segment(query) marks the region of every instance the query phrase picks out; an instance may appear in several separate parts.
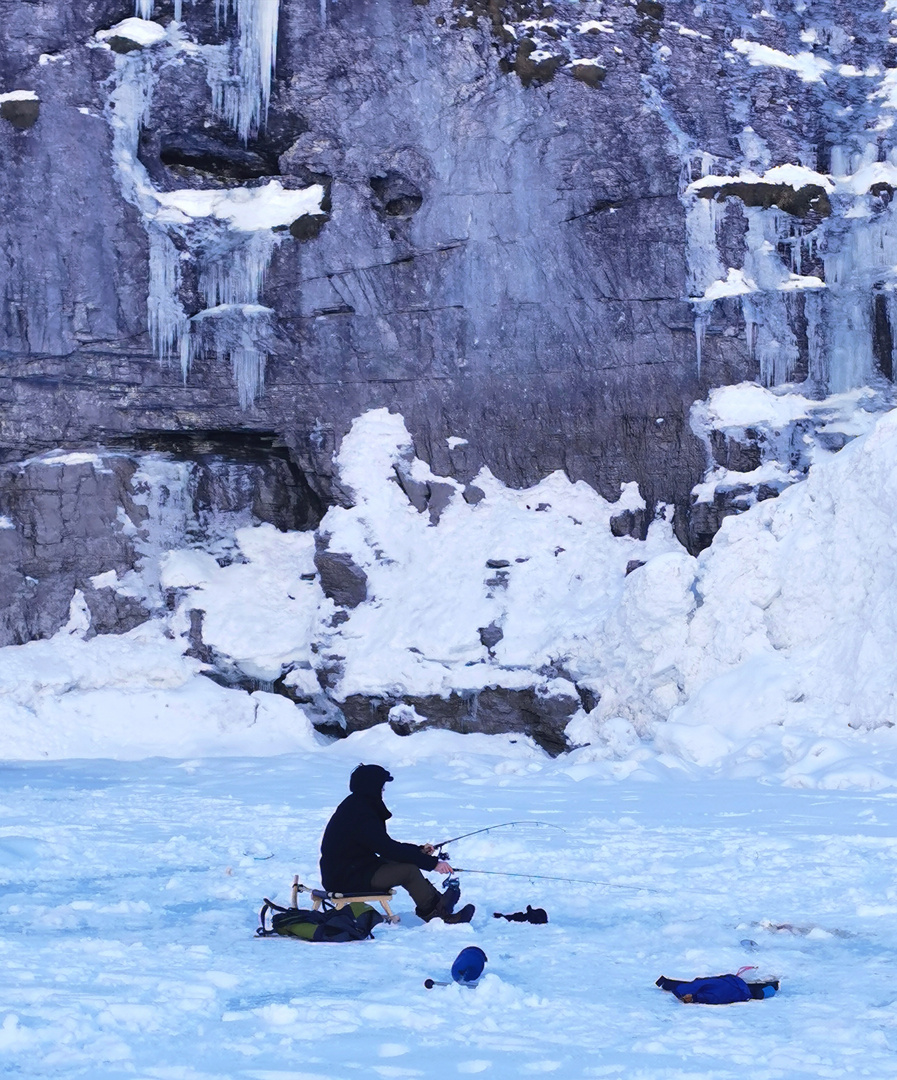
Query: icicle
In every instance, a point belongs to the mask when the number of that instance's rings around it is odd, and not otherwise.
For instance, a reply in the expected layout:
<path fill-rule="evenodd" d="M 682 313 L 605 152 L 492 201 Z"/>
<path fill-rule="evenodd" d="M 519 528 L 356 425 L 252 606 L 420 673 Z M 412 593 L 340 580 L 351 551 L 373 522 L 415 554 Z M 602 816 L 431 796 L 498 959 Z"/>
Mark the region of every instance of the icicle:
<path fill-rule="evenodd" d="M 827 296 L 825 292 L 809 291 L 805 296 L 804 310 L 807 328 L 808 360 L 808 381 L 812 387 L 825 388 L 828 382 L 828 366 L 825 348 L 824 317 L 824 307 Z"/>
<path fill-rule="evenodd" d="M 726 270 L 722 264 L 718 253 L 715 221 L 717 211 L 711 204 L 712 200 L 695 197 L 686 205 L 686 244 L 688 275 L 687 281 L 688 295 L 692 297 L 701 297 L 712 283 L 726 278 Z"/>
<path fill-rule="evenodd" d="M 833 176 L 845 176 L 851 174 L 851 154 L 848 148 L 840 145 L 831 147 L 830 156 L 830 171 Z"/>
<path fill-rule="evenodd" d="M 694 329 L 696 345 L 696 368 L 697 376 L 700 377 L 701 373 L 703 344 L 710 313 L 708 308 L 703 310 L 699 305 L 695 304 L 694 319 Z"/>
<path fill-rule="evenodd" d="M 135 7 L 135 13 L 137 17 L 147 20 L 152 19 L 154 8 L 154 0 L 136 0 Z"/>
<path fill-rule="evenodd" d="M 754 357 L 756 332 L 756 326 L 753 320 L 753 306 L 746 296 L 741 296 L 741 303 L 742 313 L 745 325 L 745 337 L 749 356 L 753 361 Z"/>
<path fill-rule="evenodd" d="M 185 386 L 194 360 L 194 348 L 193 339 L 188 325 L 185 331 L 181 334 L 179 346 L 179 356 L 182 376 Z"/>
<path fill-rule="evenodd" d="M 231 351 L 231 361 L 241 407 L 245 409 L 251 406 L 260 393 L 264 380 L 264 373 L 267 355 L 254 346 L 248 334 L 244 331 L 244 345 Z"/>
<path fill-rule="evenodd" d="M 236 72 L 232 72 L 230 63 L 224 71 L 220 63 L 209 66 L 208 77 L 213 97 L 213 109 L 227 120 L 245 142 L 264 126 L 267 115 L 276 56 L 276 49 L 279 18 L 279 0 L 216 0 L 215 13 L 217 23 L 222 17 L 226 20 L 232 5 L 236 8 L 239 33 L 237 52 Z"/>
<path fill-rule="evenodd" d="M 206 310 L 193 317 L 194 335 L 191 347 L 197 355 L 212 355 L 221 365 L 230 359 L 241 407 L 248 408 L 257 399 L 263 387 L 266 362 L 274 337 L 276 317 L 272 309 L 256 304 L 223 304 Z"/>
<path fill-rule="evenodd" d="M 718 236 L 720 220 L 720 212 L 724 205 L 715 199 L 708 200 L 710 221 L 715 242 Z"/>
<path fill-rule="evenodd" d="M 188 320 L 179 300 L 180 274 L 180 255 L 170 238 L 158 228 L 152 226 L 148 229 L 150 245 L 149 275 L 150 279 L 147 306 L 148 328 L 155 353 L 161 359 L 167 361 L 177 356 L 184 362 L 184 337 L 190 333 Z"/>
<path fill-rule="evenodd" d="M 751 358 L 758 364 L 760 382 L 766 386 L 780 386 L 790 381 L 800 359 L 798 344 L 790 324 L 789 293 L 771 290 L 742 296 L 742 305 L 747 343 Z"/>
<path fill-rule="evenodd" d="M 744 272 L 762 290 L 778 289 L 789 277 L 789 272 L 779 254 L 778 247 L 780 240 L 789 239 L 790 227 L 790 217 L 776 209 L 745 208 L 748 225 L 745 241 Z"/>
<path fill-rule="evenodd" d="M 200 273 L 199 287 L 209 307 L 225 304 L 257 304 L 264 282 L 265 274 L 278 241 L 277 235 L 267 230 L 247 234 L 235 234 L 228 238 L 229 242 L 212 256 L 205 255 Z"/>
<path fill-rule="evenodd" d="M 839 393 L 864 385 L 874 370 L 874 360 L 872 346 L 872 296 L 866 289 L 830 290 L 826 305 L 826 324 L 829 360 L 828 383 L 829 393 Z"/>

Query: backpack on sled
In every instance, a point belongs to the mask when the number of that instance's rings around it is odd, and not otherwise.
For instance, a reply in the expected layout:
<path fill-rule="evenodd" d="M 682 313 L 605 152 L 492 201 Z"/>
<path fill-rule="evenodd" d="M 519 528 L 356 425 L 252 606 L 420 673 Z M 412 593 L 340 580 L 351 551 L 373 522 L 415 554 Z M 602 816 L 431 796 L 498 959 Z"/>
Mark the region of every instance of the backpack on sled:
<path fill-rule="evenodd" d="M 342 942 L 363 940 L 372 936 L 373 927 L 384 921 L 383 916 L 368 904 L 361 902 L 347 904 L 338 910 L 330 907 L 323 910 L 306 910 L 280 907 L 266 898 L 259 914 L 260 924 L 256 931 L 257 937 L 290 936 L 313 942 Z M 270 927 L 266 924 L 269 910 L 271 914 Z"/>

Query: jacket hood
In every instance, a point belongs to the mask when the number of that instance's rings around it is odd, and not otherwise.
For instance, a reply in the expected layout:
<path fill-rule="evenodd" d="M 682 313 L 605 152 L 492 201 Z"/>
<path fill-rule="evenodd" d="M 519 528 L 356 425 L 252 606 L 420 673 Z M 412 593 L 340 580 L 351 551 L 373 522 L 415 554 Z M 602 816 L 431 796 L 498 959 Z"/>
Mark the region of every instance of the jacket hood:
<path fill-rule="evenodd" d="M 392 775 L 385 769 L 379 765 L 361 764 L 355 768 L 350 777 L 349 786 L 351 792 L 377 800 L 382 799 L 382 791 L 385 783 L 393 780 Z"/>

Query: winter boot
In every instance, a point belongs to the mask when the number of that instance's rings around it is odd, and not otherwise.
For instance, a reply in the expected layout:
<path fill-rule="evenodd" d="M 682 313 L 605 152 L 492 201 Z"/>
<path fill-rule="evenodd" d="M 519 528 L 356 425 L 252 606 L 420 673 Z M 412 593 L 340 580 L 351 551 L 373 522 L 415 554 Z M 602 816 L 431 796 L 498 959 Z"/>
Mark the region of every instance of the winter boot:
<path fill-rule="evenodd" d="M 475 912 L 474 904 L 468 904 L 456 913 L 452 909 L 457 899 L 457 895 L 449 894 L 447 892 L 441 895 L 433 908 L 427 911 L 416 906 L 414 913 L 426 923 L 435 918 L 440 918 L 445 922 L 451 924 L 470 922 Z"/>
<path fill-rule="evenodd" d="M 458 911 L 442 914 L 440 916 L 446 924 L 470 923 L 475 912 L 475 906 L 472 904 L 468 904 Z M 437 911 L 437 915 L 441 914 Z"/>

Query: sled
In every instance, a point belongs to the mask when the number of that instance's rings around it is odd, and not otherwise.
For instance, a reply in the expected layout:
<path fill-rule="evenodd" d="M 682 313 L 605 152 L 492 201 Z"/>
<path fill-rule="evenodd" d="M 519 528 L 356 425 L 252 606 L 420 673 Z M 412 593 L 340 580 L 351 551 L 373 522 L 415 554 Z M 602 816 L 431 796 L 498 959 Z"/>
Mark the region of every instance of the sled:
<path fill-rule="evenodd" d="M 400 916 L 394 914 L 390 906 L 390 901 L 395 894 L 391 890 L 384 893 L 374 893 L 370 892 L 352 893 L 331 892 L 321 889 L 314 889 L 300 883 L 297 874 L 294 878 L 291 893 L 291 908 L 298 908 L 298 893 L 310 893 L 312 900 L 313 910 L 317 911 L 326 906 L 330 906 L 338 910 L 349 904 L 357 902 L 372 904 L 379 903 L 384 911 L 387 922 L 394 924 L 400 923 Z"/>

